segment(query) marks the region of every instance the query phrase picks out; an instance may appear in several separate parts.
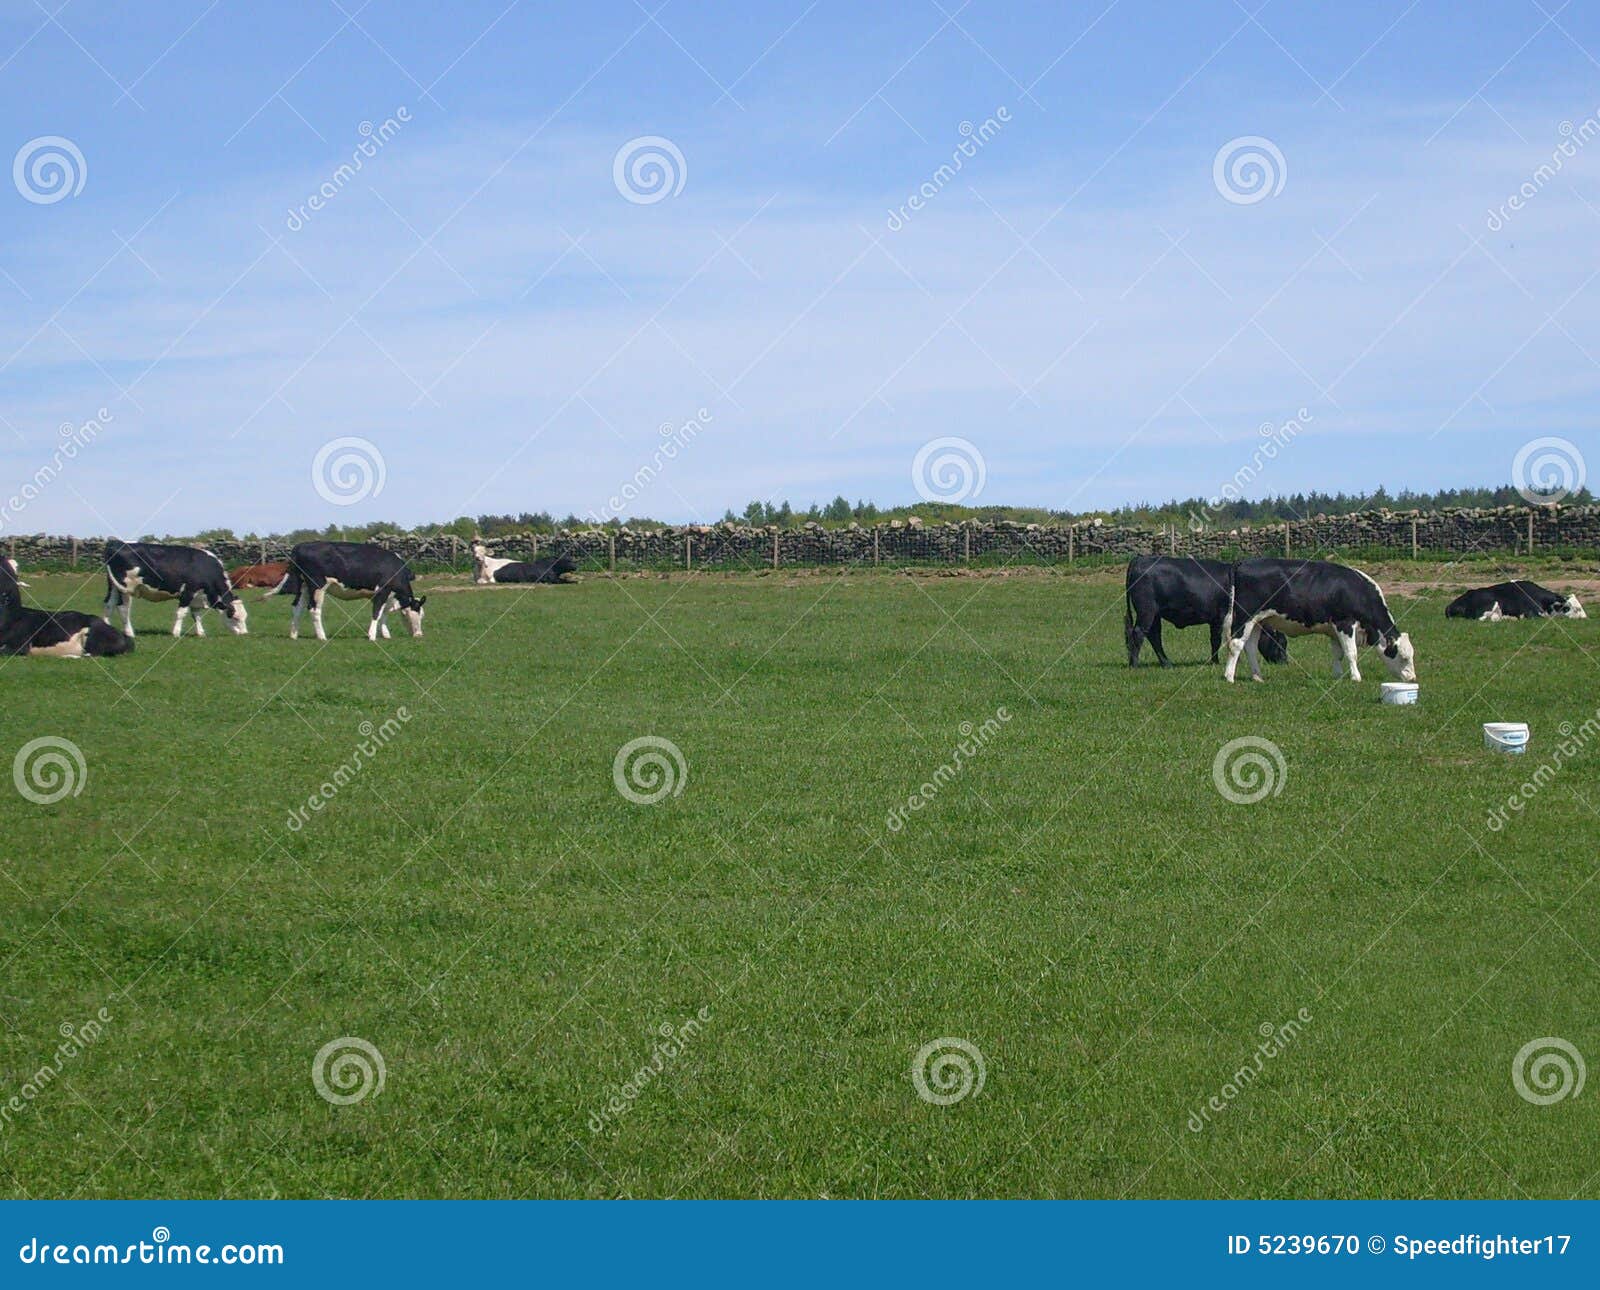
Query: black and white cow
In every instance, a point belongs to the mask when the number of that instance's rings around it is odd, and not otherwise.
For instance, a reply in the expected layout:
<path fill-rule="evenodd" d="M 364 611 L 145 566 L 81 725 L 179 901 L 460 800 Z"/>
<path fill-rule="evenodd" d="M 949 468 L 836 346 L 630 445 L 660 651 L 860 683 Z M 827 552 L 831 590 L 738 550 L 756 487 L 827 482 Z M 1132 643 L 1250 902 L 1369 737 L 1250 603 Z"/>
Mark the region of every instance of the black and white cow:
<path fill-rule="evenodd" d="M 205 636 L 200 612 L 208 607 L 222 613 L 234 635 L 247 634 L 247 612 L 244 603 L 236 597 L 220 559 L 202 548 L 181 545 L 111 541 L 106 545 L 104 557 L 107 579 L 104 620 L 110 624 L 113 611 L 121 606 L 124 634 L 134 637 L 131 604 L 135 597 L 156 602 L 177 599 L 178 607 L 172 630 L 173 637 L 181 637 L 185 620 L 192 614 L 195 636 Z"/>
<path fill-rule="evenodd" d="M 0 557 L 0 655 L 24 655 L 64 657 L 109 656 L 127 653 L 134 648 L 133 640 L 96 616 L 73 611 L 46 611 L 23 607 L 20 588 L 28 585 L 20 581 L 15 560 Z"/>
<path fill-rule="evenodd" d="M 1261 558 L 1239 562 L 1232 569 L 1229 612 L 1224 627 L 1229 652 L 1225 670 L 1226 681 L 1233 682 L 1241 652 L 1248 655 L 1252 680 L 1261 681 L 1257 643 L 1260 632 L 1268 626 L 1291 636 L 1315 633 L 1330 636 L 1333 646 L 1333 674 L 1338 679 L 1347 669 L 1351 680 L 1360 681 L 1356 650 L 1359 640 L 1379 649 L 1391 674 L 1398 680 L 1415 681 L 1415 650 L 1408 634 L 1398 630 L 1379 585 L 1359 570 L 1325 561 Z"/>
<path fill-rule="evenodd" d="M 1211 663 L 1217 662 L 1224 620 L 1229 606 L 1230 565 L 1220 561 L 1186 557 L 1142 556 L 1129 561 L 1126 578 L 1125 634 L 1130 668 L 1137 666 L 1142 643 L 1147 639 L 1162 667 L 1172 666 L 1162 647 L 1161 620 L 1181 629 L 1204 623 L 1210 627 Z M 1287 661 L 1287 644 L 1281 634 L 1269 628 L 1262 631 L 1261 652 L 1271 663 Z"/>
<path fill-rule="evenodd" d="M 1446 616 L 1495 621 L 1506 618 L 1561 616 L 1581 619 L 1587 616 L 1575 594 L 1564 596 L 1532 581 L 1518 580 L 1467 591 L 1447 606 Z"/>
<path fill-rule="evenodd" d="M 393 604 L 399 608 L 413 637 L 421 637 L 425 598 L 413 595 L 411 570 L 399 556 L 373 544 L 333 541 L 316 541 L 297 544 L 290 553 L 288 575 L 271 594 L 294 595 L 290 637 L 297 640 L 301 614 L 309 606 L 317 641 L 326 641 L 321 609 L 326 597 L 368 600 L 372 607 L 372 619 L 368 629 L 368 640 L 391 637 L 383 618 Z"/>
<path fill-rule="evenodd" d="M 475 581 L 479 584 L 543 583 L 559 584 L 565 581 L 564 575 L 575 572 L 579 565 L 569 556 L 550 557 L 528 561 L 517 561 L 490 556 L 487 546 L 475 541 L 472 548 L 475 567 Z"/>

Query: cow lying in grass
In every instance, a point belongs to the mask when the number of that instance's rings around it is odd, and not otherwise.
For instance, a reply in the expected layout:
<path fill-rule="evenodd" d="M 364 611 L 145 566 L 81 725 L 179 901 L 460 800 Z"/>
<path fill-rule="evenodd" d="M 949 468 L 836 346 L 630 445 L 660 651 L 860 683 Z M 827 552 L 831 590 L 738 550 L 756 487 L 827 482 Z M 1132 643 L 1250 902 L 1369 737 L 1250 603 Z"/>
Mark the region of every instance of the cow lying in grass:
<path fill-rule="evenodd" d="M 1369 576 L 1356 569 L 1324 561 L 1261 558 L 1243 561 L 1233 566 L 1230 587 L 1230 606 L 1224 630 L 1229 650 L 1224 679 L 1233 683 L 1241 653 L 1248 655 L 1252 680 L 1262 681 L 1256 640 L 1268 626 L 1292 637 L 1311 633 L 1327 635 L 1333 643 L 1333 674 L 1338 679 L 1347 669 L 1351 680 L 1360 681 L 1356 648 L 1360 642 L 1379 649 L 1392 676 L 1407 683 L 1416 680 L 1414 648 L 1409 635 L 1397 629 L 1382 591 Z"/>
<path fill-rule="evenodd" d="M 275 588 L 288 573 L 288 563 L 279 561 L 250 565 L 240 566 L 228 572 L 228 581 L 234 589 L 249 588 Z"/>
<path fill-rule="evenodd" d="M 491 556 L 483 543 L 477 542 L 472 547 L 475 569 L 475 582 L 481 585 L 523 583 L 539 583 L 558 584 L 565 581 L 565 575 L 575 572 L 579 565 L 569 556 L 550 557 L 528 561 L 516 561 Z"/>
<path fill-rule="evenodd" d="M 1563 595 L 1531 581 L 1517 580 L 1467 591 L 1450 603 L 1445 612 L 1447 617 L 1473 618 L 1488 621 L 1512 618 L 1560 616 L 1582 619 L 1587 617 L 1575 594 Z"/>
<path fill-rule="evenodd" d="M 0 655 L 22 655 L 63 657 L 112 656 L 132 651 L 135 641 L 98 617 L 74 611 L 45 611 L 22 606 L 20 588 L 28 585 L 18 580 L 16 561 L 0 558 Z"/>

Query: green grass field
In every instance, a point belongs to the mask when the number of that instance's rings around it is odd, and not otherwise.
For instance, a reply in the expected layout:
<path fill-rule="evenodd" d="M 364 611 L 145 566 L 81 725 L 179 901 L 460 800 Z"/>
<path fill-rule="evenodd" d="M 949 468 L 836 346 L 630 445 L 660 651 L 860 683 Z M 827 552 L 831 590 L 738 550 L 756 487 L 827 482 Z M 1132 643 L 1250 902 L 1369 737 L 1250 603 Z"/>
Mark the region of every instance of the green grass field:
<path fill-rule="evenodd" d="M 362 605 L 330 608 L 331 641 L 287 640 L 288 604 L 251 602 L 251 635 L 170 639 L 171 605 L 136 605 L 137 652 L 111 662 L 8 659 L 1 662 L 6 761 L 40 735 L 70 739 L 88 767 L 78 794 L 38 805 L 6 782 L 0 797 L 0 1185 L 9 1196 L 1588 1196 L 1600 1193 L 1597 1090 L 1536 1106 L 1513 1088 L 1512 1060 L 1528 1041 L 1553 1035 L 1600 1057 L 1599 739 L 1588 744 L 1497 832 L 1488 815 L 1599 703 L 1600 622 L 1447 623 L 1447 589 L 1496 578 L 1488 566 L 1391 606 L 1419 644 L 1420 706 L 1380 706 L 1381 659 L 1363 650 L 1364 683 L 1332 683 L 1327 642 L 1303 639 L 1263 685 L 1226 686 L 1205 661 L 1204 629 L 1167 635 L 1174 670 L 1125 667 L 1120 574 L 590 578 L 571 588 L 483 589 L 431 578 L 425 638 L 368 644 Z M 687 763 L 679 794 L 636 805 L 613 782 L 613 756 L 640 735 L 671 740 Z M 1272 740 L 1284 758 L 1276 795 L 1236 805 L 1212 781 L 1217 750 L 1241 735 Z M 918 1096 L 912 1058 L 929 1042 L 958 1038 L 982 1055 L 983 1086 L 948 1106 Z M 384 1086 L 347 1105 L 318 1094 L 312 1059 L 340 1037 L 360 1037 L 382 1054 Z M 31 603 L 94 609 L 98 587 L 58 574 L 32 577 Z M 1480 722 L 1530 721 L 1534 753 L 1519 760 L 1483 750 Z M 360 767 L 296 830 L 289 813 L 355 759 Z M 990 738 L 945 774 L 963 733 L 991 719 Z M 105 1010 L 99 1033 L 62 1056 L 63 1033 Z M 1296 1031 L 1254 1072 L 1264 1024 Z M 891 830 L 889 814 L 928 781 L 932 799 Z M 1441 577 L 1437 565 L 1389 569 L 1389 586 Z M 361 728 L 392 718 L 391 737 L 368 758 Z"/>

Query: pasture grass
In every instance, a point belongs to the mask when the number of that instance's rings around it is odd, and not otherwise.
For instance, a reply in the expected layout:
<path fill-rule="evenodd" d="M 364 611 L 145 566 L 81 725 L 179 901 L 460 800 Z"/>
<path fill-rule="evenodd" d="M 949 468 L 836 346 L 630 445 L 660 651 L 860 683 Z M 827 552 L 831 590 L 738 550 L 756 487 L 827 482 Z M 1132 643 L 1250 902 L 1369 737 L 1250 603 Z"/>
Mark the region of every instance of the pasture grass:
<path fill-rule="evenodd" d="M 0 661 L 6 760 L 42 734 L 71 739 L 89 768 L 80 794 L 39 806 L 0 779 L 0 1187 L 11 1196 L 1595 1196 L 1597 1091 L 1539 1107 L 1513 1090 L 1512 1058 L 1529 1039 L 1558 1035 L 1598 1059 L 1600 738 L 1585 747 L 1497 832 L 1488 816 L 1599 703 L 1600 621 L 1476 624 L 1441 616 L 1460 580 L 1390 602 L 1418 642 L 1422 704 L 1380 706 L 1381 660 L 1363 650 L 1364 683 L 1332 683 L 1324 640 L 1300 640 L 1264 685 L 1224 685 L 1200 629 L 1166 635 L 1174 669 L 1125 667 L 1119 573 L 949 577 L 849 572 L 586 580 L 572 587 L 483 589 L 431 578 L 425 638 L 368 644 L 362 606 L 329 605 L 330 642 L 287 640 L 287 603 L 251 601 L 251 635 L 170 639 L 171 605 L 136 604 L 137 652 L 117 661 Z M 634 805 L 613 784 L 613 755 L 644 734 L 672 740 L 688 764 L 681 794 Z M 910 1078 L 914 1053 L 937 1039 L 962 1039 L 983 1055 L 983 1088 L 948 1107 L 923 1101 Z M 313 1055 L 350 1035 L 382 1052 L 385 1086 L 354 1105 L 331 1105 L 312 1086 Z M 1218 748 L 1245 734 L 1272 740 L 1287 766 L 1275 796 L 1235 805 L 1212 782 Z M 388 718 L 399 727 L 298 830 L 287 819 Z M 81 577 L 35 576 L 31 603 L 93 610 L 99 590 Z M 1480 722 L 1530 721 L 1533 755 L 1517 760 L 1483 750 Z M 1302 1013 L 1295 1037 L 1242 1083 L 1262 1034 Z M 111 1020 L 76 1056 L 58 1057 L 61 1033 L 105 1010 Z M 678 1051 L 631 1096 L 618 1090 L 692 1019 Z M 964 724 L 993 736 L 946 776 Z M 895 831 L 886 821 L 926 781 L 937 791 Z M 1439 569 L 1394 566 L 1385 576 L 1431 583 Z"/>

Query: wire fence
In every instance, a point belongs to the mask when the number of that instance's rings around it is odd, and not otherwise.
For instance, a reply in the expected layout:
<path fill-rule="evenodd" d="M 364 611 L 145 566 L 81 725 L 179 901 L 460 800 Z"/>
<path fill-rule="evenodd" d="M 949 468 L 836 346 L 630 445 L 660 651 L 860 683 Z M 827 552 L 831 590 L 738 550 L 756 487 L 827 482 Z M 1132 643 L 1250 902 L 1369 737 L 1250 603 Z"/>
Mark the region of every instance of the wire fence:
<path fill-rule="evenodd" d="M 872 526 L 777 528 L 721 524 L 645 530 L 597 529 L 515 534 L 484 541 L 493 557 L 521 559 L 568 555 L 585 571 L 751 571 L 834 566 L 881 567 L 1105 564 L 1153 553 L 1235 560 L 1252 556 L 1449 559 L 1478 554 L 1592 557 L 1600 553 L 1600 507 L 1541 507 L 1404 513 L 1381 512 L 1315 517 L 1278 524 L 1223 529 L 1200 523 L 1154 527 L 1115 526 L 1092 520 L 1056 525 L 979 521 L 931 525 L 899 521 Z M 25 569 L 83 569 L 98 566 L 105 540 L 22 534 L 8 539 L 10 555 Z M 368 539 L 403 556 L 417 571 L 473 571 L 472 541 L 457 536 L 393 533 Z M 228 567 L 287 559 L 292 543 L 281 538 L 205 542 Z"/>

